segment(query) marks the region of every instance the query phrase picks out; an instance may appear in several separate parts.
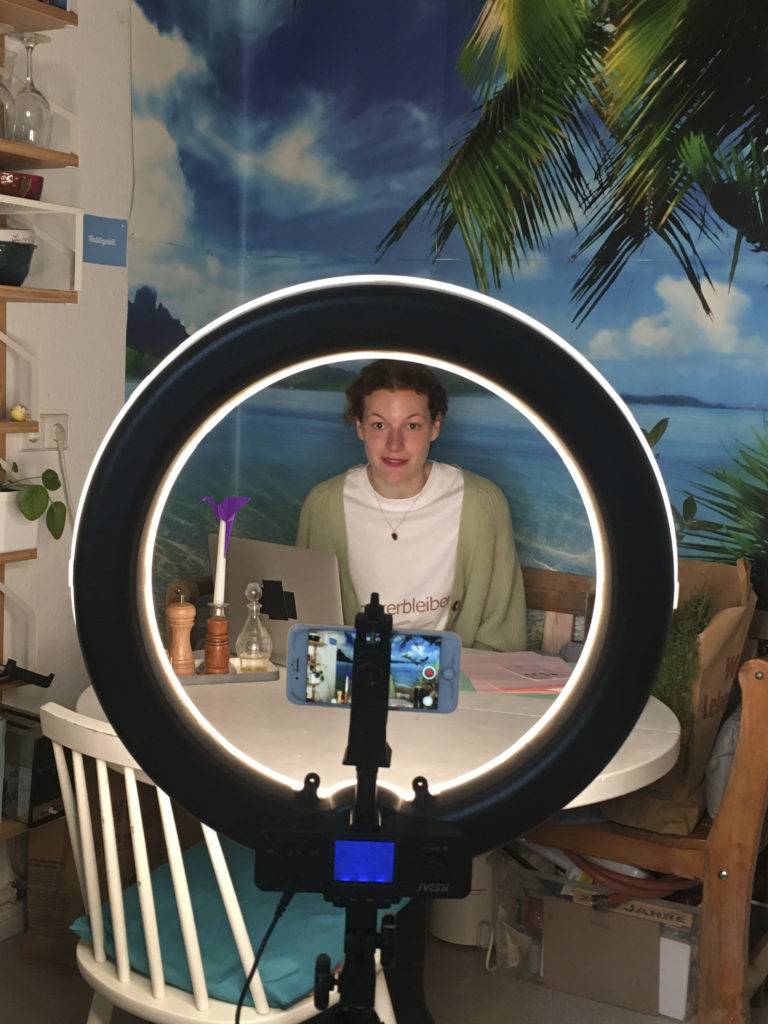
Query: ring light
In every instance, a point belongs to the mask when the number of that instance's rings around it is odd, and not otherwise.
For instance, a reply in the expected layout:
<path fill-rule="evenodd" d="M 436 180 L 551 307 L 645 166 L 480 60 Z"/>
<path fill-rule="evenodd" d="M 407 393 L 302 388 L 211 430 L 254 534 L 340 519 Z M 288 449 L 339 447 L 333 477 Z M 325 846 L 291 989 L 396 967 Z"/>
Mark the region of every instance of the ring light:
<path fill-rule="evenodd" d="M 579 486 L 590 516 L 597 555 L 598 594 L 590 635 L 572 681 L 535 730 L 484 768 L 428 797 L 420 784 L 413 799 L 380 786 L 381 817 L 402 813 L 463 826 L 474 852 L 481 853 L 528 829 L 567 804 L 593 779 L 623 743 L 646 703 L 664 649 L 675 592 L 675 556 L 669 506 L 654 459 L 626 408 L 590 365 L 555 334 L 513 308 L 463 288 L 416 279 L 364 276 L 328 280 L 286 289 L 239 307 L 188 339 L 139 386 L 110 431 L 93 466 L 78 515 L 72 569 L 73 598 L 81 646 L 98 699 L 125 744 L 152 779 L 191 813 L 248 847 L 267 821 L 334 813 L 353 804 L 353 785 L 313 798 L 248 759 L 217 735 L 185 696 L 162 653 L 151 601 L 151 553 L 161 500 L 179 471 L 179 452 L 185 452 L 245 396 L 304 367 L 373 354 L 419 359 L 477 379 L 517 406 L 556 442 Z"/>

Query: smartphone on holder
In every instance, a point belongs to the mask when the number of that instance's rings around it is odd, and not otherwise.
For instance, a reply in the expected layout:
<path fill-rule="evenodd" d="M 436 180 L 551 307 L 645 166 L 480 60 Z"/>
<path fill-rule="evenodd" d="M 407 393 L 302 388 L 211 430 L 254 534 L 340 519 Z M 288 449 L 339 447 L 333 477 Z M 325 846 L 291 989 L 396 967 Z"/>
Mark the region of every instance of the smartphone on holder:
<path fill-rule="evenodd" d="M 426 711 L 445 713 L 455 710 L 458 700 L 461 648 L 460 638 L 454 633 L 442 631 L 396 631 L 392 632 L 390 642 L 389 710 Z M 305 705 L 348 707 L 351 701 L 351 690 L 355 629 L 350 627 L 306 625 L 295 625 L 288 631 L 287 694 L 290 702 Z"/>

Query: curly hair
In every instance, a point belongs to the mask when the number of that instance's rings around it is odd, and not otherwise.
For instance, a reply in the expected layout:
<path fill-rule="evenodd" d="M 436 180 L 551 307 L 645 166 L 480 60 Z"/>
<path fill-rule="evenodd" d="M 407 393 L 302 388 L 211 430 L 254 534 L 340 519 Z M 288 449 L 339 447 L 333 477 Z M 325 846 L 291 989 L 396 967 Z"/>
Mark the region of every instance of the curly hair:
<path fill-rule="evenodd" d="M 344 423 L 349 426 L 353 425 L 363 418 L 365 399 L 376 390 L 387 390 L 391 391 L 412 390 L 427 397 L 431 417 L 433 421 L 439 416 L 443 417 L 447 414 L 448 398 L 445 389 L 431 370 L 420 364 L 401 360 L 381 359 L 365 366 L 346 390 L 347 402 L 344 414 Z"/>

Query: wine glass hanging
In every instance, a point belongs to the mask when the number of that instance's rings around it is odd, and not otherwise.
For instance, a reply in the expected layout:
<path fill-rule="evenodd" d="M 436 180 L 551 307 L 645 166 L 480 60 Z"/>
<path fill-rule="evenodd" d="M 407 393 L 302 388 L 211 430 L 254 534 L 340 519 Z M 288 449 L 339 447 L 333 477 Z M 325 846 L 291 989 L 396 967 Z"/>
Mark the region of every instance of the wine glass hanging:
<path fill-rule="evenodd" d="M 25 142 L 42 147 L 47 147 L 50 141 L 52 125 L 52 114 L 50 105 L 47 99 L 34 84 L 33 73 L 33 52 L 36 46 L 50 41 L 50 37 L 37 33 L 24 33 L 13 36 L 22 42 L 26 51 L 26 77 L 15 96 L 15 116 L 12 137 L 14 141 Z"/>

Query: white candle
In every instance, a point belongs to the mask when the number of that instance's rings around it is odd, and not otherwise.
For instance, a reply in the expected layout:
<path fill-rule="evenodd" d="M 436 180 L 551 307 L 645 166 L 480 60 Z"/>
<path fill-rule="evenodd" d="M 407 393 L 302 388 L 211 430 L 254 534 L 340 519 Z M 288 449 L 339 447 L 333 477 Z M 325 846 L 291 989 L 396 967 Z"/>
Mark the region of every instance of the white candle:
<path fill-rule="evenodd" d="M 226 565 L 225 552 L 225 536 L 226 524 L 223 520 L 219 520 L 219 527 L 214 585 L 213 605 L 224 605 L 224 596 Z"/>

